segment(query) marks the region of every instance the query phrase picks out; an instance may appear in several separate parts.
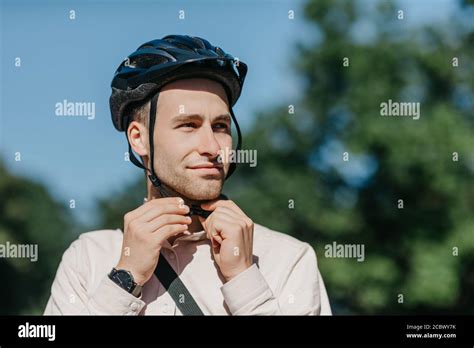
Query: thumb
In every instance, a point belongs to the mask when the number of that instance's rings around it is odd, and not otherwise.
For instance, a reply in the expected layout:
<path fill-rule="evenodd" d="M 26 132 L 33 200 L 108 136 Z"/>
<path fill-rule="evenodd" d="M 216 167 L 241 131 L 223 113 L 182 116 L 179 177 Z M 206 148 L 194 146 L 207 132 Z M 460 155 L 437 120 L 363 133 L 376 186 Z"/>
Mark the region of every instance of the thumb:
<path fill-rule="evenodd" d="M 200 222 L 205 232 L 206 232 L 207 238 L 212 240 L 211 236 L 209 234 L 208 229 L 206 223 L 206 218 L 199 216 L 198 217 Z"/>
<path fill-rule="evenodd" d="M 199 220 L 202 225 L 204 228 L 205 230 L 206 228 L 206 218 L 203 217 L 198 215 Z"/>

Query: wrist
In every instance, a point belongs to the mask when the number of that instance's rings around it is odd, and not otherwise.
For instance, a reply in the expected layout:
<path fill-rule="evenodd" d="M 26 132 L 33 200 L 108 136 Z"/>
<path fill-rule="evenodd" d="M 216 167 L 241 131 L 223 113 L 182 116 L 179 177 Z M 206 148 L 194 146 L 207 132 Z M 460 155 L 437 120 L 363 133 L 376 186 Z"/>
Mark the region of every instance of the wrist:
<path fill-rule="evenodd" d="M 136 297 L 140 297 L 142 291 L 143 285 L 138 284 L 135 280 L 131 272 L 128 270 L 114 267 L 108 275 L 109 279 L 111 280 L 118 286 L 127 292 L 131 294 Z"/>
<path fill-rule="evenodd" d="M 136 284 L 143 286 L 148 280 L 149 279 L 135 270 L 134 267 L 128 265 L 124 263 L 119 262 L 114 268 L 118 270 L 120 269 L 123 270 L 130 272 Z"/>
<path fill-rule="evenodd" d="M 251 267 L 252 265 L 253 264 L 249 264 L 239 268 L 232 272 L 227 275 L 224 275 L 224 278 L 226 283 L 228 282 Z"/>

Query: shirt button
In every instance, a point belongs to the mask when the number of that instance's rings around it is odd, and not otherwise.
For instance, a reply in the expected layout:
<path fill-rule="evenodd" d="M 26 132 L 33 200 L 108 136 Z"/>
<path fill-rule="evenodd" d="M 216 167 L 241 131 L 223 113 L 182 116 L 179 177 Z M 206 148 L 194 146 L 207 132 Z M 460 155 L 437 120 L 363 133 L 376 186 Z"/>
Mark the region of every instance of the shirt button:
<path fill-rule="evenodd" d="M 169 254 L 170 259 L 174 260 L 175 258 L 175 256 L 173 252 L 170 252 L 170 256 Z"/>
<path fill-rule="evenodd" d="M 131 304 L 131 307 L 132 311 L 137 311 L 138 309 L 138 304 L 134 302 L 134 303 Z"/>
<path fill-rule="evenodd" d="M 163 311 L 165 313 L 169 313 L 169 309 L 167 304 L 164 304 Z"/>

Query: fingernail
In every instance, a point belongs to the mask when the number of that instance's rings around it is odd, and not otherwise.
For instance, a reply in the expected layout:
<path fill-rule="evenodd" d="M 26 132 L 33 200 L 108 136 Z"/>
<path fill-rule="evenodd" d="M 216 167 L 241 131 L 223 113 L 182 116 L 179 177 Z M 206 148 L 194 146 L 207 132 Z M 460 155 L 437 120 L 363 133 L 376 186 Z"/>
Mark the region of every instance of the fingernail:
<path fill-rule="evenodd" d="M 182 233 L 189 236 L 190 234 L 191 236 L 191 232 L 187 231 L 185 231 Z"/>

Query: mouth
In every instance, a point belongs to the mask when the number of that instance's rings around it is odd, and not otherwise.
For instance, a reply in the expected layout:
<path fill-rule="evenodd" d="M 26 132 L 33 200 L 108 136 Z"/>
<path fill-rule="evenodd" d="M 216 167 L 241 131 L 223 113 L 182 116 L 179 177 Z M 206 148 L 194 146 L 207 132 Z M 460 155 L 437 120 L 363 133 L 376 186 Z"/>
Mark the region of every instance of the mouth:
<path fill-rule="evenodd" d="M 219 164 L 207 163 L 202 163 L 204 164 L 199 164 L 192 166 L 186 168 L 189 169 L 195 172 L 196 173 L 203 175 L 218 175 L 220 176 L 223 171 L 223 166 Z"/>

